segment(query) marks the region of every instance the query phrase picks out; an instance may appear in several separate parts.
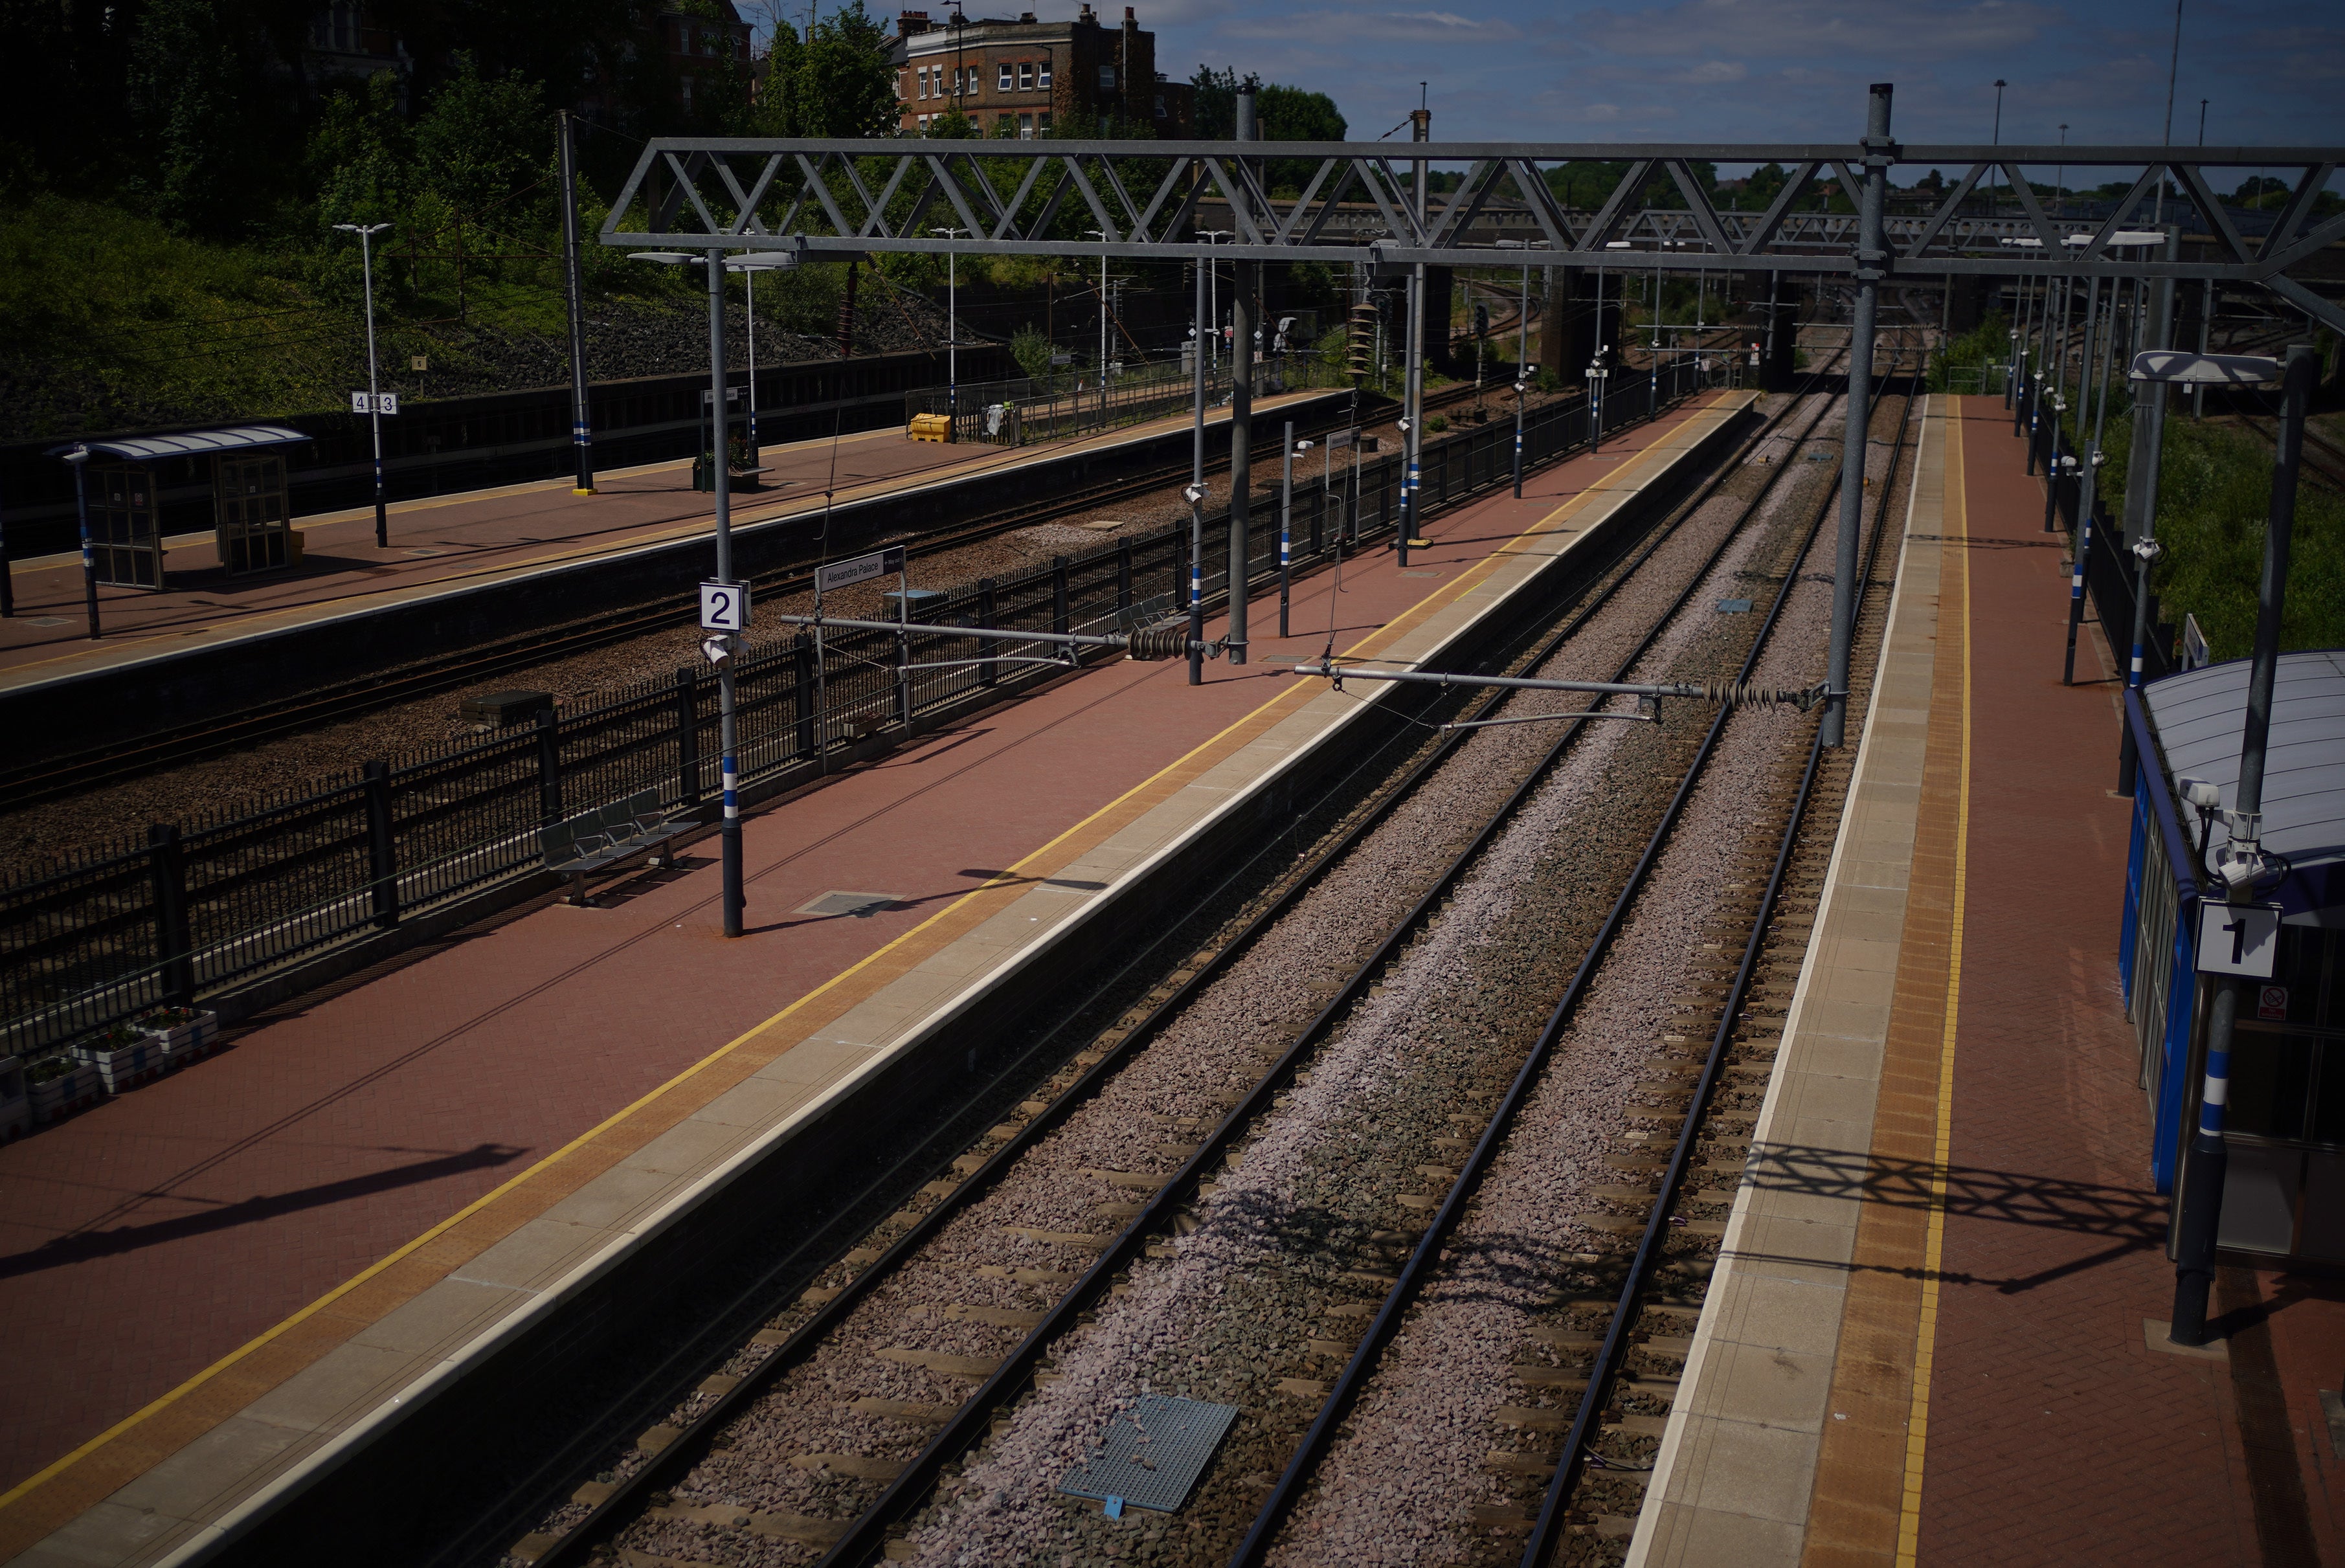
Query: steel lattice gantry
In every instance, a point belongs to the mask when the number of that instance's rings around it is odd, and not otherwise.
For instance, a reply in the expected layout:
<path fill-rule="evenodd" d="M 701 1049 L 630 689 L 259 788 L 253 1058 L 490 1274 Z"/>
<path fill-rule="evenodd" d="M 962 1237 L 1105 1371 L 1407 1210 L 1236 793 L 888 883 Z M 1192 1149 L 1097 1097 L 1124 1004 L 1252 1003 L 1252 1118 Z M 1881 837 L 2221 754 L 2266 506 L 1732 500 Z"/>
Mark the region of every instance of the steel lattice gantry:
<path fill-rule="evenodd" d="M 972 253 L 1465 267 L 1517 266 L 1525 252 L 1472 241 L 1497 225 L 1525 240 L 1539 266 L 1623 266 L 1673 271 L 1746 269 L 1827 277 L 2151 277 L 2259 285 L 2342 332 L 2345 311 L 2288 274 L 2345 237 L 2345 216 L 2315 217 L 2345 149 L 2309 147 L 2028 147 L 1779 144 L 1310 143 L 868 140 L 661 137 L 648 145 L 603 226 L 604 243 L 638 248 L 785 250 L 812 260 L 870 252 Z M 1868 172 L 1961 168 L 1925 216 L 1884 217 L 1882 255 L 1862 255 L 1857 216 L 1798 210 L 1802 202 L 1838 194 L 1861 208 Z M 2090 227 L 2046 211 L 2025 171 L 2057 168 L 2130 174 L 2132 188 Z M 2213 257 L 2188 261 L 2113 252 L 2114 242 L 2158 217 L 2160 176 L 2211 237 Z M 2247 169 L 2287 177 L 2292 193 L 2264 236 L 2244 236 L 2215 195 L 2215 172 Z M 1693 170 L 1696 163 L 1782 166 L 1790 176 L 1763 213 L 1719 211 Z M 1547 178 L 1554 170 L 1625 165 L 1592 211 L 1567 207 Z M 1260 165 L 1316 165 L 1297 197 L 1271 197 Z M 1462 177 L 1415 215 L 1412 167 Z M 1207 245 L 1190 231 L 1201 201 L 1233 231 L 1227 244 Z M 2015 217 L 1964 212 L 1989 189 L 2020 208 Z M 1661 181 L 1676 202 L 1650 206 L 1645 197 Z M 1107 239 L 1066 238 L 1067 228 L 1099 229 Z M 969 230 L 967 238 L 937 238 L 931 224 Z"/>

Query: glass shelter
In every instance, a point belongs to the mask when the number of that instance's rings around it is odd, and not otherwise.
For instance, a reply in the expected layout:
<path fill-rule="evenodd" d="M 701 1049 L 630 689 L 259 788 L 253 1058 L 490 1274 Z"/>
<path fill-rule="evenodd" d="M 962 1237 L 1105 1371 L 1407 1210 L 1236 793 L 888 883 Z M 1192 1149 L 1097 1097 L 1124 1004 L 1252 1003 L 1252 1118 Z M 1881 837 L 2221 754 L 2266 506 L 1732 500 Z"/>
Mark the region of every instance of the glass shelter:
<path fill-rule="evenodd" d="M 51 449 L 56 457 L 86 447 L 91 455 L 86 484 L 95 577 L 99 584 L 160 591 L 165 585 L 163 506 L 173 496 L 157 466 L 165 460 L 209 458 L 216 546 L 219 565 L 231 575 L 286 567 L 299 556 L 287 498 L 285 448 L 312 438 L 288 426 L 254 424 L 162 435 L 102 439 Z"/>

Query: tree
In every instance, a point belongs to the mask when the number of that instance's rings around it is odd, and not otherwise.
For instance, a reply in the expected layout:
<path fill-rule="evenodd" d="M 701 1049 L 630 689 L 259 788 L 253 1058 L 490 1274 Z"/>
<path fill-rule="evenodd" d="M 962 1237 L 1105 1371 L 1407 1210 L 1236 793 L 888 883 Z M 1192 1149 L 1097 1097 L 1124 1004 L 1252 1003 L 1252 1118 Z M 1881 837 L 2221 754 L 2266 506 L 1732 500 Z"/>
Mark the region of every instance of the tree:
<path fill-rule="evenodd" d="M 454 74 L 434 93 L 413 131 L 417 176 L 471 222 L 502 220 L 511 199 L 537 179 L 553 156 L 552 117 L 543 102 L 542 88 L 515 71 L 500 79 L 484 79 L 471 55 L 460 55 Z"/>
<path fill-rule="evenodd" d="M 1330 96 L 1273 83 L 1260 88 L 1257 96 L 1258 130 L 1264 140 L 1336 142 L 1345 139 L 1348 125 Z M 1316 160 L 1274 159 L 1265 165 L 1265 174 L 1273 195 L 1297 196 L 1316 172 Z"/>
<path fill-rule="evenodd" d="M 899 115 L 887 36 L 879 23 L 867 13 L 862 0 L 854 0 L 817 22 L 799 53 L 790 90 L 798 126 L 791 134 L 807 137 L 848 138 L 876 136 L 894 127 Z"/>
<path fill-rule="evenodd" d="M 1194 133 L 1199 139 L 1228 139 L 1235 135 L 1235 97 L 1241 86 L 1259 87 L 1259 77 L 1250 73 L 1242 81 L 1232 69 L 1218 70 L 1201 65 L 1190 81 L 1194 92 Z"/>
<path fill-rule="evenodd" d="M 198 0 L 154 0 L 143 17 L 130 54 L 127 85 L 128 111 L 139 152 L 127 185 L 164 222 L 179 231 L 226 235 L 255 195 L 255 173 L 267 166 L 258 155 L 244 39 L 225 9 Z"/>
<path fill-rule="evenodd" d="M 400 86 L 395 72 L 376 72 L 360 94 L 340 89 L 327 97 L 320 122 L 309 139 L 303 160 L 309 189 L 315 194 L 321 226 L 347 223 L 371 224 L 393 219 L 404 205 L 414 150 L 399 103 Z"/>

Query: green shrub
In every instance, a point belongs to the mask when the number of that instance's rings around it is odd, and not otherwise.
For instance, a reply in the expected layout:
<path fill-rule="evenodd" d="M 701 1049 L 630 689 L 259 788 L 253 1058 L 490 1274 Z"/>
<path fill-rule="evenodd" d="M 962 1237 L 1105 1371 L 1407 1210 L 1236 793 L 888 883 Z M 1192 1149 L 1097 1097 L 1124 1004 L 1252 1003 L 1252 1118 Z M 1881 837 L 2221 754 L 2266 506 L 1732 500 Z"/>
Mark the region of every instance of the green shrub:
<path fill-rule="evenodd" d="M 2226 421 L 2194 420 L 2178 407 L 2167 415 L 2159 481 L 2157 533 L 2164 550 L 2151 574 L 2162 617 L 2179 627 L 2186 613 L 2196 616 L 2216 661 L 2247 656 L 2252 649 L 2275 453 L 2259 437 Z M 2345 647 L 2345 497 L 2310 482 L 2299 483 L 2280 642 L 2284 650 Z M 2123 518 L 2126 457 L 2131 441 L 2132 412 L 2116 413 L 2113 401 L 2099 484 L 2110 517 Z"/>

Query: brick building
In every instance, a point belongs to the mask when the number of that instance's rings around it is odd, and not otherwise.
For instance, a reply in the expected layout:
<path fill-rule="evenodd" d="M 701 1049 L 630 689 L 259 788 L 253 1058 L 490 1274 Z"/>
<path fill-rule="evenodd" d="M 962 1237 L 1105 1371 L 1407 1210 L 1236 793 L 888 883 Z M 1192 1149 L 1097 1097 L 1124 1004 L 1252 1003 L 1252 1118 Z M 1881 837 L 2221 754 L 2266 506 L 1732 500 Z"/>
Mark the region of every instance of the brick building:
<path fill-rule="evenodd" d="M 1039 22 L 1030 11 L 1013 20 L 983 19 L 959 23 L 913 10 L 901 13 L 893 53 L 902 132 L 922 135 L 933 120 L 958 107 L 987 135 L 1032 137 L 1051 135 L 1055 123 L 1075 114 L 1152 126 L 1159 137 L 1185 137 L 1193 126 L 1193 91 L 1187 84 L 1165 81 L 1155 69 L 1154 35 L 1138 28 L 1132 7 L 1125 6 L 1121 27 L 1103 25 L 1088 2 L 1072 21 Z"/>
<path fill-rule="evenodd" d="M 674 0 L 665 0 L 655 25 L 675 81 L 681 106 L 689 112 L 694 106 L 703 75 L 724 74 L 746 67 L 751 58 L 751 27 L 740 16 L 733 0 L 715 0 L 717 15 L 709 16 L 688 11 Z"/>

